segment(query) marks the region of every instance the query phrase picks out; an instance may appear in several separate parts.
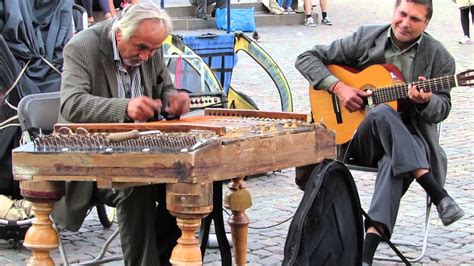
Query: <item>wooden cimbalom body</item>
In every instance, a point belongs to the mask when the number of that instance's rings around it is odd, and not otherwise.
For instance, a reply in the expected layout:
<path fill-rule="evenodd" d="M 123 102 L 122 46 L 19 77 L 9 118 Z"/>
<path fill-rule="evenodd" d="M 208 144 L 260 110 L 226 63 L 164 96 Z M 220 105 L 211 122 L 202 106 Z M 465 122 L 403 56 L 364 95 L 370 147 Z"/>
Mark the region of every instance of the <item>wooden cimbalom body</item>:
<path fill-rule="evenodd" d="M 244 176 L 317 163 L 326 158 L 336 158 L 335 134 L 320 125 L 309 123 L 305 114 L 219 109 L 206 109 L 203 116 L 186 117 L 176 120 L 144 123 L 84 124 L 57 124 L 53 134 L 41 137 L 28 144 L 13 150 L 13 166 L 15 178 L 21 181 L 22 194 L 36 205 L 37 220 L 41 222 L 41 226 L 34 224 L 25 237 L 25 246 L 35 251 L 29 263 L 34 264 L 49 258 L 49 250 L 55 248 L 57 239 L 43 239 L 38 232 L 56 234 L 52 226 L 47 225 L 54 201 L 62 197 L 64 181 L 96 181 L 99 187 L 108 188 L 167 183 L 167 208 L 177 219 L 182 235 L 171 257 L 172 264 L 202 263 L 202 258 L 195 232 L 200 220 L 212 211 L 212 185 L 214 181 L 231 180 L 224 202 L 225 206 L 232 210 L 233 215 L 229 221 L 234 241 L 234 260 L 236 264 L 245 264 L 246 258 L 248 219 L 244 211 L 251 206 L 251 198 L 243 180 Z"/>

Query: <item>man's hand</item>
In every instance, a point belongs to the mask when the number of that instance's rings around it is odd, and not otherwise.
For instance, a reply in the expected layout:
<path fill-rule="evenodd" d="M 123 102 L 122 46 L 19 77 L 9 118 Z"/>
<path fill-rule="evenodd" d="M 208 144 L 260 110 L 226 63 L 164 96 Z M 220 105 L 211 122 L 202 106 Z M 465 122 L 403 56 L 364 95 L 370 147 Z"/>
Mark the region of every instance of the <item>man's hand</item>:
<path fill-rule="evenodd" d="M 347 85 L 341 81 L 340 81 L 335 84 L 334 88 L 329 89 L 335 93 L 338 97 L 344 107 L 351 112 L 355 112 L 361 110 L 364 106 L 363 98 L 367 97 L 371 95 L 371 93 L 367 92 L 351 87 Z"/>
<path fill-rule="evenodd" d="M 416 103 L 421 104 L 429 102 L 432 96 L 432 92 L 425 92 L 422 90 L 418 90 L 417 86 L 415 85 L 410 84 L 409 86 L 408 84 L 408 96 L 410 100 Z M 421 81 L 426 80 L 426 78 L 421 76 L 417 79 Z"/>
<path fill-rule="evenodd" d="M 161 109 L 162 103 L 160 99 L 155 99 L 155 100 L 145 96 L 140 96 L 130 100 L 127 106 L 127 113 L 128 117 L 134 121 L 145 121 L 154 116 L 155 112 L 159 111 Z"/>
<path fill-rule="evenodd" d="M 178 116 L 184 114 L 188 112 L 190 107 L 190 100 L 189 95 L 185 92 L 179 92 L 171 94 L 168 97 L 168 104 L 165 110 L 169 114 L 174 116 Z"/>

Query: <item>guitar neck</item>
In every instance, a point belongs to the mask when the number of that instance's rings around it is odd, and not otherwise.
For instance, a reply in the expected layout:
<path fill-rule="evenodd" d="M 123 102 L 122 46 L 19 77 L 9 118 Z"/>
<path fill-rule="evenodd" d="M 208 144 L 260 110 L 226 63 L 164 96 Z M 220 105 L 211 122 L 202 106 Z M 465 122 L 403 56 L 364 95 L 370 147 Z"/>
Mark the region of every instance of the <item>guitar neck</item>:
<path fill-rule="evenodd" d="M 404 98 L 408 98 L 408 88 L 409 84 L 404 83 L 391 86 L 385 87 L 380 88 L 374 91 L 372 96 L 374 104 L 382 103 Z M 423 81 L 419 81 L 411 83 L 412 85 L 416 85 L 419 90 L 423 90 L 425 92 L 435 92 L 452 88 L 457 86 L 455 76 L 447 76 Z"/>

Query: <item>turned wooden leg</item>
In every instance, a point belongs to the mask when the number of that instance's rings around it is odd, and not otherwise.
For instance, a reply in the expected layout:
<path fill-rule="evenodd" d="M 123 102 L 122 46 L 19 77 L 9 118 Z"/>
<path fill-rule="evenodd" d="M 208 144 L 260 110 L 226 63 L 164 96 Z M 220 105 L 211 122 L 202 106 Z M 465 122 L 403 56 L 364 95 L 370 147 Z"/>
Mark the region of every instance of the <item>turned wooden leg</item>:
<path fill-rule="evenodd" d="M 228 221 L 231 228 L 232 239 L 233 243 L 233 249 L 235 265 L 246 265 L 247 246 L 248 226 L 250 221 L 244 211 L 252 206 L 251 196 L 242 177 L 238 178 L 234 178 L 228 186 L 229 190 L 224 199 L 224 206 L 232 211 L 232 214 Z"/>
<path fill-rule="evenodd" d="M 62 196 L 64 192 L 63 182 L 56 183 L 51 182 L 20 181 L 21 194 L 32 203 L 32 210 L 34 211 L 35 217 L 33 220 L 32 225 L 27 231 L 23 245 L 32 251 L 32 256 L 28 262 L 28 265 L 54 265 L 54 262 L 50 256 L 49 252 L 59 246 L 59 236 L 50 219 L 49 216 L 53 209 L 55 201 L 59 200 Z"/>
<path fill-rule="evenodd" d="M 201 184 L 186 184 L 182 183 L 174 184 L 167 184 L 167 208 L 173 216 L 177 217 L 177 226 L 181 229 L 182 233 L 181 237 L 177 240 L 177 244 L 171 253 L 170 263 L 174 265 L 202 265 L 202 256 L 199 241 L 195 234 L 196 229 L 200 226 L 201 219 L 207 216 L 212 210 L 213 203 L 212 200 L 212 182 Z"/>

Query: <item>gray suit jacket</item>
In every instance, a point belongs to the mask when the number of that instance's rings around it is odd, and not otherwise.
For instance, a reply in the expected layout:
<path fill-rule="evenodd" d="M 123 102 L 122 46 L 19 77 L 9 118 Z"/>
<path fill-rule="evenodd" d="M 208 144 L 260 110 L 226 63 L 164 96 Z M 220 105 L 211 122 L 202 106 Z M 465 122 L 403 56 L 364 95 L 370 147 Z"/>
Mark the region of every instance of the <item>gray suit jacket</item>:
<path fill-rule="evenodd" d="M 362 26 L 350 36 L 335 41 L 328 45 L 318 45 L 298 56 L 295 66 L 308 81 L 317 87 L 318 83 L 331 74 L 327 69 L 325 65 L 332 64 L 348 65 L 361 70 L 371 65 L 385 63 L 384 52 L 387 42 L 387 31 L 391 25 L 379 25 L 377 26 Z M 409 115 L 418 135 L 422 138 L 429 153 L 429 158 L 432 172 L 439 183 L 444 185 L 447 169 L 447 159 L 445 153 L 439 144 L 437 129 L 437 124 L 447 118 L 451 109 L 450 90 L 435 93 L 425 108 L 417 108 Z M 440 42 L 436 40 L 427 33 L 423 33 L 423 37 L 417 49 L 413 70 L 412 77 L 424 76 L 428 79 L 451 75 L 455 74 L 455 62 L 453 58 Z M 406 80 L 407 83 L 413 80 Z"/>
<path fill-rule="evenodd" d="M 61 121 L 67 121 L 77 123 L 98 122 L 124 122 L 126 118 L 126 109 L 129 99 L 117 98 L 118 89 L 115 64 L 113 60 L 113 51 L 110 33 L 113 21 L 106 21 L 98 24 L 90 29 L 81 32 L 73 38 L 66 46 L 64 50 L 64 64 L 61 88 Z M 92 206 L 95 187 L 93 182 L 68 182 L 66 186 L 66 194 L 61 201 L 57 203 L 53 215 L 56 221 L 70 230 L 76 231 L 80 228 L 88 210 Z M 140 66 L 141 80 L 145 95 L 154 98 L 165 100 L 167 94 L 176 91 L 164 62 L 162 50 L 160 48 L 149 60 Z M 131 193 L 131 189 L 126 189 L 119 192 L 124 195 L 122 199 Z M 116 206 L 117 201 L 109 201 L 103 203 Z"/>

